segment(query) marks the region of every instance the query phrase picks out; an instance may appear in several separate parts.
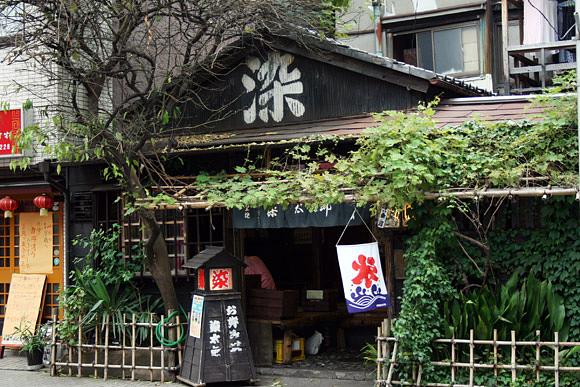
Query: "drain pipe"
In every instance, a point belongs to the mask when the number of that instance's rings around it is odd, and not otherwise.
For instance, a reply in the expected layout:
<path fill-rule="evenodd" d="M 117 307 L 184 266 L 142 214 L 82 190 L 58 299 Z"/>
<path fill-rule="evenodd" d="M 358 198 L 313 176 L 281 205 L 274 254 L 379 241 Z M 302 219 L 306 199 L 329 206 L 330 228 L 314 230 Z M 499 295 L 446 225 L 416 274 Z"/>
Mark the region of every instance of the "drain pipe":
<path fill-rule="evenodd" d="M 380 0 L 373 0 L 372 3 L 373 14 L 374 32 L 374 44 L 375 54 L 381 56 L 383 55 L 382 44 L 382 36 L 381 13 L 381 7 Z"/>

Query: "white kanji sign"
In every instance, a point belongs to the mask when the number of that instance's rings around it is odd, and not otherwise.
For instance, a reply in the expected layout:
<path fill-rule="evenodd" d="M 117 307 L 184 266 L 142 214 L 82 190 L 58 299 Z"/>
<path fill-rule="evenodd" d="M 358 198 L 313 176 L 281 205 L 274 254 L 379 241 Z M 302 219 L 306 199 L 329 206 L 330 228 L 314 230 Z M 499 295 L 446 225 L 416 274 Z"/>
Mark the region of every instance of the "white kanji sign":
<path fill-rule="evenodd" d="M 280 122 L 284 117 L 285 105 L 293 115 L 300 118 L 305 112 L 305 106 L 296 97 L 303 93 L 303 84 L 300 80 L 302 75 L 300 70 L 296 67 L 289 72 L 289 67 L 294 61 L 294 56 L 287 54 L 282 55 L 277 52 L 269 52 L 268 59 L 263 62 L 257 57 L 249 57 L 246 63 L 251 75 L 244 74 L 241 80 L 246 92 L 253 95 L 250 107 L 243 111 L 244 121 L 248 124 L 254 123 L 258 116 L 263 122 L 268 122 L 270 118 L 276 122 Z"/>

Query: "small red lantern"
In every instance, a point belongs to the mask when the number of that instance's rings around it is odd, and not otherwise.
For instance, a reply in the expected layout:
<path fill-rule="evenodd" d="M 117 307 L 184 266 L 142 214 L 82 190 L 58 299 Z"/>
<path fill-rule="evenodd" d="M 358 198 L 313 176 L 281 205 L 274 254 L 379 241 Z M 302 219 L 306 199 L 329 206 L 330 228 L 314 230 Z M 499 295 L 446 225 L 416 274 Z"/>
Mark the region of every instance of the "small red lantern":
<path fill-rule="evenodd" d="M 45 194 L 43 194 L 34 198 L 33 203 L 36 207 L 40 209 L 40 216 L 47 216 L 48 214 L 48 210 L 52 208 L 53 204 L 53 199 Z"/>
<path fill-rule="evenodd" d="M 13 213 L 18 207 L 18 202 L 10 197 L 11 196 L 7 196 L 0 200 L 0 210 L 4 210 L 4 217 L 7 218 L 11 218 L 13 214 Z"/>

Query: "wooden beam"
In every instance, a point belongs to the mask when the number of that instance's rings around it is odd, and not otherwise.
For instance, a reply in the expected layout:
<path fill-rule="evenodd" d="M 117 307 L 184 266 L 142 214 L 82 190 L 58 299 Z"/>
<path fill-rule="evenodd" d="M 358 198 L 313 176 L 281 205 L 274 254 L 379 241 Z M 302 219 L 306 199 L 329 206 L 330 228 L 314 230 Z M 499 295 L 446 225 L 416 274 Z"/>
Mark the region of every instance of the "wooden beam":
<path fill-rule="evenodd" d="M 501 15 L 502 37 L 503 66 L 504 79 L 505 85 L 504 93 L 509 95 L 510 91 L 510 86 L 509 63 L 509 57 L 507 49 L 509 44 L 508 38 L 509 30 L 509 18 L 508 14 L 509 8 L 508 0 L 501 0 Z"/>
<path fill-rule="evenodd" d="M 493 74 L 493 0 L 486 0 L 485 19 L 484 58 L 484 73 L 489 74 Z"/>

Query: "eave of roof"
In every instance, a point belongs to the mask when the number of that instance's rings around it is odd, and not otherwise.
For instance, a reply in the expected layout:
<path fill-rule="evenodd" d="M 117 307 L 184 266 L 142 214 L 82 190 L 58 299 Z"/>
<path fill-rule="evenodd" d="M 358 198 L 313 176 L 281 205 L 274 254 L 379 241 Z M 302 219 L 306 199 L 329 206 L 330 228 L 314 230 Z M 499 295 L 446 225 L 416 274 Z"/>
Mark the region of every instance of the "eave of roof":
<path fill-rule="evenodd" d="M 351 140 L 361 136 L 365 129 L 379 125 L 370 113 L 362 115 L 270 127 L 249 129 L 241 129 L 223 133 L 199 133 L 188 135 L 176 136 L 171 147 L 171 152 L 195 152 L 215 150 L 230 150 L 238 148 L 259 147 L 274 145 L 282 146 L 288 144 L 299 142 L 321 141 L 334 139 Z M 537 120 L 541 119 L 542 107 L 533 103 L 533 96 L 519 96 L 517 97 L 497 97 L 463 98 L 444 100 L 436 108 L 434 119 L 438 127 L 449 126 L 457 126 L 469 120 L 479 120 L 493 123 L 504 122 L 520 122 Z"/>
<path fill-rule="evenodd" d="M 342 55 L 366 63 L 372 64 L 426 81 L 432 84 L 459 94 L 467 96 L 491 96 L 494 94 L 485 90 L 471 85 L 459 79 L 405 63 L 394 59 L 359 49 L 348 45 L 335 39 L 327 38 L 320 39 L 319 37 L 308 36 L 302 39 L 308 44 L 319 49 Z M 296 42 L 298 39 L 293 34 L 280 37 L 290 39 Z M 278 46 L 274 42 L 273 47 Z"/>
<path fill-rule="evenodd" d="M 412 20 L 424 19 L 442 16 L 485 10 L 485 0 L 482 0 L 475 4 L 456 7 L 447 7 L 434 10 L 419 12 L 409 14 L 391 15 L 382 16 L 381 19 L 383 25 L 387 25 Z"/>

